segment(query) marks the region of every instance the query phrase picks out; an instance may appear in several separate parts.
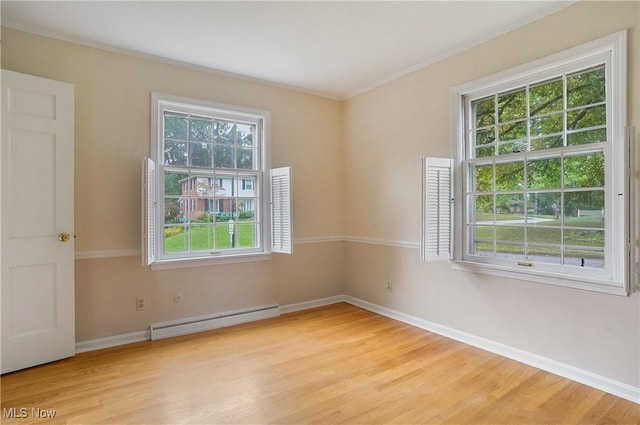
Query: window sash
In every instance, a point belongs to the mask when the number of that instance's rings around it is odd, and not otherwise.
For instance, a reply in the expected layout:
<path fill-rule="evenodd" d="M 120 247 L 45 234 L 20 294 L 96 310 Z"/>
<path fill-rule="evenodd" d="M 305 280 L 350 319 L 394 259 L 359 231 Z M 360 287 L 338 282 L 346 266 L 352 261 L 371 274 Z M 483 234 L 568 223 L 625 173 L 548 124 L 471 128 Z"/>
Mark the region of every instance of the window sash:
<path fill-rule="evenodd" d="M 164 177 L 166 171 L 187 174 L 190 185 L 186 198 L 184 192 L 178 198 L 187 200 L 188 209 L 185 211 L 187 220 L 184 224 L 168 224 L 163 221 L 163 230 L 173 227 L 182 227 L 184 236 L 183 246 L 184 250 L 173 252 L 167 252 L 164 237 L 158 250 L 159 258 L 187 258 L 195 256 L 200 256 L 207 253 L 214 254 L 263 252 L 262 223 L 262 208 L 257 208 L 254 213 L 254 219 L 244 231 L 249 232 L 253 231 L 254 246 L 240 247 L 240 223 L 232 224 L 228 222 L 219 221 L 216 213 L 216 219 L 213 223 L 205 225 L 194 223 L 197 218 L 196 213 L 199 209 L 197 200 L 206 196 L 192 196 L 196 177 L 210 175 L 212 179 L 232 180 L 231 184 L 233 188 L 231 196 L 213 196 L 213 200 L 224 199 L 232 205 L 232 220 L 236 220 L 239 215 L 237 204 L 241 199 L 239 186 L 240 176 L 253 176 L 261 188 L 262 175 L 258 159 L 261 151 L 258 137 L 262 133 L 261 128 L 262 119 L 248 120 L 244 117 L 240 120 L 231 118 L 232 114 L 225 114 L 225 122 L 246 123 L 255 126 L 253 167 L 249 169 L 234 167 L 215 167 L 215 146 L 226 146 L 216 142 L 213 126 L 221 119 L 216 115 L 208 115 L 209 110 L 203 109 L 195 113 L 181 114 L 191 122 L 192 117 L 200 118 L 204 121 L 210 120 L 212 124 L 211 134 L 212 158 L 210 167 L 199 166 L 190 164 L 189 157 L 186 165 L 165 164 L 164 160 L 159 167 L 160 175 Z M 175 116 L 181 112 L 173 104 L 171 109 L 160 108 L 162 122 L 158 124 L 162 129 L 159 139 L 160 148 L 158 152 L 165 152 L 167 138 L 164 137 L 165 115 Z M 209 247 L 198 246 L 194 244 L 194 235 L 195 231 L 199 233 L 211 231 L 208 242 Z M 229 235 L 229 247 L 227 247 L 225 231 L 221 233 L 218 227 L 227 228 Z M 259 206 L 261 195 L 260 191 L 254 191 L 257 206 Z M 192 144 L 190 128 L 186 128 L 188 133 L 185 142 Z M 229 147 L 234 150 L 239 146 L 234 139 Z M 160 182 L 161 192 L 165 192 L 163 177 Z M 173 197 L 165 194 L 163 200 Z M 190 156 L 190 150 L 186 150 L 188 157 Z"/>
<path fill-rule="evenodd" d="M 231 172 L 227 170 L 222 171 L 214 170 L 205 173 L 200 169 L 195 169 L 163 166 L 164 171 L 182 173 L 186 175 L 189 189 L 181 194 L 164 194 L 162 202 L 165 206 L 167 200 L 173 200 L 174 203 L 188 206 L 182 210 L 186 219 L 183 223 L 177 218 L 172 222 L 163 221 L 163 230 L 174 227 L 180 227 L 184 229 L 184 243 L 187 249 L 182 251 L 168 253 L 163 248 L 159 252 L 167 258 L 181 258 L 204 254 L 208 251 L 223 254 L 230 252 L 262 252 L 262 240 L 259 236 L 262 229 L 261 191 L 257 190 L 261 187 L 261 172 L 243 170 Z M 229 223 L 224 211 L 216 211 L 223 205 L 222 209 L 230 208 L 233 220 L 237 226 L 235 230 L 242 228 L 246 232 L 253 230 L 255 246 L 247 247 L 237 246 L 241 243 L 239 230 L 235 232 L 236 240 L 236 246 L 226 247 L 226 234 L 216 229 L 220 227 L 228 227 Z M 192 233 L 196 228 L 211 227 L 212 246 L 198 249 L 192 245 Z M 210 179 L 210 184 L 214 186 L 212 192 L 208 190 L 204 193 L 197 193 L 197 185 L 192 184 L 197 178 Z M 253 212 L 253 220 L 240 224 L 238 220 L 242 213 L 241 206 L 249 203 Z M 242 178 L 253 178 L 256 183 L 256 189 L 251 189 L 251 193 L 247 195 L 247 189 L 242 189 Z M 202 215 L 206 218 L 207 213 L 211 217 L 215 216 L 215 221 L 199 223 L 195 221 Z M 222 182 L 223 188 L 229 179 L 233 179 L 224 189 L 230 189 L 231 193 L 222 192 L 217 186 Z M 207 210 L 209 205 L 213 206 L 214 211 Z M 225 240 L 218 241 L 217 237 L 221 237 Z M 202 229 L 197 232 L 202 233 Z"/>
<path fill-rule="evenodd" d="M 567 146 L 567 114 L 577 108 L 567 109 L 567 76 L 604 66 L 605 75 L 610 73 L 610 63 L 599 56 L 592 63 L 578 68 L 573 64 L 566 65 L 561 69 L 552 70 L 544 77 L 517 87 L 511 87 L 508 91 L 494 92 L 489 96 L 481 97 L 471 94 L 465 96 L 465 135 L 466 157 L 462 163 L 469 176 L 464 181 L 465 216 L 464 237 L 465 241 L 463 259 L 492 264 L 513 265 L 514 260 L 508 258 L 507 252 L 500 255 L 499 251 L 506 249 L 512 251 L 517 265 L 521 267 L 528 267 L 535 263 L 537 269 L 586 276 L 605 278 L 612 273 L 612 213 L 606 208 L 604 228 L 604 257 L 602 267 L 586 267 L 583 271 L 565 263 L 570 252 L 581 252 L 564 244 L 565 229 L 570 229 L 562 219 L 560 225 L 561 239 L 557 245 L 561 264 L 546 262 L 532 254 L 528 242 L 528 229 L 533 227 L 528 224 L 527 203 L 528 194 L 533 193 L 526 186 L 527 172 L 523 171 L 522 190 L 500 191 L 494 190 L 486 194 L 494 196 L 494 209 L 497 196 L 522 195 L 524 223 L 507 228 L 496 220 L 494 210 L 494 224 L 484 224 L 480 228 L 493 228 L 493 251 L 483 255 L 477 251 L 478 239 L 472 235 L 478 229 L 469 196 L 476 194 L 471 186 L 473 177 L 470 172 L 472 165 L 492 165 L 514 163 L 522 163 L 525 170 L 527 162 L 531 160 L 562 158 L 571 154 L 586 152 L 592 152 L 597 144 L 605 156 L 605 194 L 611 192 L 611 183 L 607 184 L 612 178 L 612 162 L 607 154 L 611 139 L 607 136 L 607 142 L 572 146 Z M 515 120 L 500 122 L 498 112 L 499 96 L 512 92 L 518 92 L 524 90 L 526 113 L 516 122 L 525 122 L 526 134 L 523 139 L 526 145 L 524 152 L 500 154 L 499 147 L 503 143 L 499 138 L 499 127 Z M 495 109 L 492 123 L 488 126 L 498 130 L 493 145 L 497 151 L 491 156 L 476 158 L 476 141 L 473 133 L 482 127 L 476 127 L 476 115 L 474 111 L 474 102 L 484 99 L 491 99 Z M 556 133 L 562 136 L 563 146 L 555 149 L 529 150 L 529 145 L 532 138 L 531 129 L 533 119 L 562 113 L 562 128 Z M 547 84 L 553 81 L 562 81 L 562 106 L 551 113 L 540 115 L 531 115 L 529 94 L 532 86 Z M 609 136 L 611 133 L 610 117 L 611 111 L 611 100 L 609 84 L 605 83 L 606 91 L 606 101 L 594 103 L 606 106 L 605 127 Z M 522 240 L 500 240 L 497 235 L 508 230 L 515 235 L 523 234 Z M 561 174 L 561 186 L 557 190 L 562 200 L 566 192 Z M 584 109 L 594 105 L 588 104 L 576 109 Z M 495 186 L 496 178 L 495 173 L 492 180 Z M 589 247 L 583 255 L 588 256 Z M 487 240 L 481 245 L 489 245 Z M 585 264 L 584 256 L 580 264 Z M 605 199 L 605 206 L 609 203 Z"/>

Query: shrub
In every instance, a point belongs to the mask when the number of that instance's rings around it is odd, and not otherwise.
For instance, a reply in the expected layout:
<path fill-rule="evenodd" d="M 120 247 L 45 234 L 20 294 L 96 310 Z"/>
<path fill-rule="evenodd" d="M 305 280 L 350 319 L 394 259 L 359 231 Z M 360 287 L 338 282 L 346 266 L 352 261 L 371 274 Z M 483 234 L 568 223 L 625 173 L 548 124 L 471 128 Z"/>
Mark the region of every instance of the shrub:
<path fill-rule="evenodd" d="M 183 233 L 184 229 L 182 226 L 177 226 L 173 227 L 169 227 L 164 229 L 164 234 L 165 238 L 168 237 L 174 236 Z"/>
<path fill-rule="evenodd" d="M 231 219 L 232 212 L 219 212 L 217 213 L 216 214 L 216 220 L 221 222 L 228 221 Z"/>
<path fill-rule="evenodd" d="M 213 215 L 209 213 L 205 212 L 199 212 L 197 217 L 195 221 L 199 223 L 209 223 L 214 221 Z"/>
<path fill-rule="evenodd" d="M 237 222 L 236 214 L 229 212 L 217 212 L 216 215 L 216 220 L 219 222 L 224 222 L 228 221 L 233 218 Z M 240 220 L 246 220 L 254 218 L 254 211 L 240 211 L 238 214 Z"/>

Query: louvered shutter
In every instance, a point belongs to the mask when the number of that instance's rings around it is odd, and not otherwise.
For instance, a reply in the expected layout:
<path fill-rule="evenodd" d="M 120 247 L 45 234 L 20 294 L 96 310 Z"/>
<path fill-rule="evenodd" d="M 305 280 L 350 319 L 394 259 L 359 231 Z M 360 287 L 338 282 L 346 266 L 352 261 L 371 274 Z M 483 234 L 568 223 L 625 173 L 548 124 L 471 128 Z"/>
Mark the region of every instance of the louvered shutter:
<path fill-rule="evenodd" d="M 155 232 L 156 184 L 156 170 L 155 163 L 149 158 L 143 158 L 142 189 L 142 252 L 142 259 L 143 265 L 149 265 L 153 263 L 156 257 L 155 246 Z"/>
<path fill-rule="evenodd" d="M 423 158 L 423 227 L 421 245 L 422 261 L 428 261 L 450 259 L 451 255 L 452 194 L 452 160 L 447 158 Z"/>
<path fill-rule="evenodd" d="M 271 207 L 272 229 L 272 252 L 291 254 L 293 249 L 292 236 L 292 231 L 291 174 L 291 167 L 284 167 L 271 170 Z"/>

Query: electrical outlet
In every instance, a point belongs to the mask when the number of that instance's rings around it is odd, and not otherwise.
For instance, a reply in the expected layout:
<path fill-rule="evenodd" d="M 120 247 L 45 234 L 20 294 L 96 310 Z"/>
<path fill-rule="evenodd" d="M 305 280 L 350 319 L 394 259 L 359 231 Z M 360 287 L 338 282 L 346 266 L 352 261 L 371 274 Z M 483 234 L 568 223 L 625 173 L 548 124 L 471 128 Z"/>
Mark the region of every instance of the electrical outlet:
<path fill-rule="evenodd" d="M 176 293 L 174 296 L 173 301 L 176 303 L 180 303 L 184 300 L 182 299 L 184 298 L 182 293 Z"/>
<path fill-rule="evenodd" d="M 386 285 L 387 292 L 392 292 L 392 282 L 390 281 L 388 281 Z"/>
<path fill-rule="evenodd" d="M 136 309 L 137 311 L 141 311 L 145 309 L 146 305 L 146 298 L 144 297 L 136 297 Z"/>

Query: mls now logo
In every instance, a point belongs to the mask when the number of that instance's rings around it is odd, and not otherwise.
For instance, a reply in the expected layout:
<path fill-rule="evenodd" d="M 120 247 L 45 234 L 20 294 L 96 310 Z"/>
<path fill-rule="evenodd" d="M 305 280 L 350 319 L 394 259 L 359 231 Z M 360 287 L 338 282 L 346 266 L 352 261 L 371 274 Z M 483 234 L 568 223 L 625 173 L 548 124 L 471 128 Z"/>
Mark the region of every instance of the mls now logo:
<path fill-rule="evenodd" d="M 27 408 L 18 408 L 15 407 L 11 408 L 3 408 L 3 418 L 26 418 L 30 416 L 34 418 L 42 418 L 51 419 L 56 416 L 56 411 L 52 409 L 48 409 L 32 408 L 30 412 Z"/>

